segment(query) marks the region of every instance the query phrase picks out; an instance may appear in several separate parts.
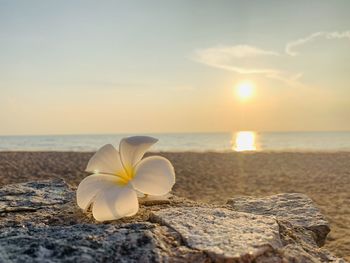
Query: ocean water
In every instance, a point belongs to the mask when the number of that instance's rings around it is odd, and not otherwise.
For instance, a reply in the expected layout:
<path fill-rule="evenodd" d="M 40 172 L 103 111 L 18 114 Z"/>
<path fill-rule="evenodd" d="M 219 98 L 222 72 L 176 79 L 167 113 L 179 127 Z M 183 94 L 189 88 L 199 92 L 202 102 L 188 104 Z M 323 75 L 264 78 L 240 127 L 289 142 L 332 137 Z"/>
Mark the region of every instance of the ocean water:
<path fill-rule="evenodd" d="M 157 134 L 145 134 L 158 138 L 159 142 L 151 149 L 154 151 L 216 151 L 220 152 L 239 151 L 350 151 L 350 132 L 263 132 L 241 131 L 242 132 L 224 133 L 179 133 Z M 124 137 L 136 134 L 109 134 L 107 135 L 59 135 L 37 136 L 0 136 L 0 151 L 94 151 L 103 145 L 109 143 L 113 144 L 118 147 L 119 140 Z"/>

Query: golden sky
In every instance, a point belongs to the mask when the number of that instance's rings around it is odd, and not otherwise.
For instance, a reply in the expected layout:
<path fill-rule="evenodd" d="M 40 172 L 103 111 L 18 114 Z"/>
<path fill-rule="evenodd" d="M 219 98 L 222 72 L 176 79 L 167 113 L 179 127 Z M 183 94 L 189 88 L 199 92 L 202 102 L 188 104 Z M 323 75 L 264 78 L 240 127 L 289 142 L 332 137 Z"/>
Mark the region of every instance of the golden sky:
<path fill-rule="evenodd" d="M 60 1 L 55 3 L 44 1 L 4 1 L 0 3 L 0 135 L 23 134 L 41 134 L 179 132 L 209 132 L 242 130 L 281 131 L 350 130 L 350 32 L 349 1 L 193 1 L 106 1 L 102 4 L 97 1 Z M 242 83 L 249 83 L 252 87 L 248 95 L 241 95 L 237 90 Z"/>

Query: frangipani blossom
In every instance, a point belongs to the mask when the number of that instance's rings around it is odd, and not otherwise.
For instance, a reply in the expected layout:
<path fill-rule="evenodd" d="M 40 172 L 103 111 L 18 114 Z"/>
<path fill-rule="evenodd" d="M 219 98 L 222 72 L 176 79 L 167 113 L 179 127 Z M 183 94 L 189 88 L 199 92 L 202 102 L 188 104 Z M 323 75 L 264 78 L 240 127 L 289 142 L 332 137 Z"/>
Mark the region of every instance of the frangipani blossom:
<path fill-rule="evenodd" d="M 86 171 L 94 173 L 82 180 L 77 189 L 77 202 L 80 208 L 87 210 L 92 204 L 92 211 L 94 218 L 98 221 L 107 221 L 135 215 L 139 209 L 138 194 L 157 196 L 163 196 L 170 192 L 175 182 L 175 174 L 174 169 L 170 161 L 163 157 L 159 156 L 153 156 L 142 159 L 143 156 L 150 147 L 158 141 L 157 139 L 145 136 L 135 136 L 122 139 L 120 143 L 118 152 L 111 144 L 105 145 L 94 154 L 87 165 Z"/>

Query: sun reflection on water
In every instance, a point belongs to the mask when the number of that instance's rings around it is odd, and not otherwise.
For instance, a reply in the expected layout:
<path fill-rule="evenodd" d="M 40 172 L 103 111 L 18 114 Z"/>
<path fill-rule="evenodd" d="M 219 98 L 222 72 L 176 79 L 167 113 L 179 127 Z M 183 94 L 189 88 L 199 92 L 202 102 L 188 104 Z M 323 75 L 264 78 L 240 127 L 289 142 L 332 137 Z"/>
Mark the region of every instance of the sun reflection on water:
<path fill-rule="evenodd" d="M 234 134 L 233 133 L 232 148 L 233 150 L 238 152 L 245 151 L 256 151 L 257 149 L 257 141 L 256 139 L 257 135 L 255 132 L 251 131 L 241 131 Z"/>

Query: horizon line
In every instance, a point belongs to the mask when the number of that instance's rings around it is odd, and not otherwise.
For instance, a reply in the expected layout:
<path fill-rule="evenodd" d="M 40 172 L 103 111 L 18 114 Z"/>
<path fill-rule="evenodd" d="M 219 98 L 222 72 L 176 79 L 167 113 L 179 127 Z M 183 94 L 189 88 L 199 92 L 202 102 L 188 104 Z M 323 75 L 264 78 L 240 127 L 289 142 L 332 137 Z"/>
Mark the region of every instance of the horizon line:
<path fill-rule="evenodd" d="M 95 136 L 118 135 L 126 135 L 130 134 L 130 136 L 137 135 L 152 135 L 158 134 L 162 135 L 179 134 L 216 134 L 220 133 L 223 134 L 230 133 L 234 133 L 246 131 L 258 133 L 313 133 L 317 132 L 321 133 L 336 132 L 350 132 L 350 130 L 260 130 L 262 131 L 254 130 L 247 129 L 245 130 L 221 131 L 191 131 L 169 132 L 124 132 L 102 133 L 72 133 L 50 134 L 0 134 L 0 137 L 19 137 L 54 136 Z"/>

